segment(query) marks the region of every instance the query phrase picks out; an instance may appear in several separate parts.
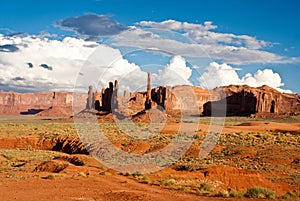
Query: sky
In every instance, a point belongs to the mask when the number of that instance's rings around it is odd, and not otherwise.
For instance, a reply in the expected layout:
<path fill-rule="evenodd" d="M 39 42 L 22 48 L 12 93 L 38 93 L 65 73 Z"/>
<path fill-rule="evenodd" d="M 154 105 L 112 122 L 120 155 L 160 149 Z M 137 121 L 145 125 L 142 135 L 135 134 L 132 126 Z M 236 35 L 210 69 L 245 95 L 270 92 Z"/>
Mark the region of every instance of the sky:
<path fill-rule="evenodd" d="M 86 91 L 87 87 L 91 84 L 98 88 L 106 87 L 108 82 L 113 80 L 118 79 L 122 88 L 133 91 L 144 90 L 146 86 L 146 72 L 150 71 L 153 85 L 168 85 L 172 86 L 182 84 L 193 85 L 209 89 L 232 84 L 245 84 L 256 87 L 266 84 L 283 92 L 294 93 L 300 93 L 298 78 L 300 74 L 300 29 L 298 19 L 300 19 L 300 2 L 295 0 L 275 0 L 271 2 L 266 0 L 247 0 L 243 1 L 231 0 L 224 1 L 180 0 L 169 1 L 147 0 L 75 0 L 71 1 L 53 0 L 49 1 L 3 0 L 1 4 L 0 21 L 0 90 L 24 92 L 35 91 Z"/>

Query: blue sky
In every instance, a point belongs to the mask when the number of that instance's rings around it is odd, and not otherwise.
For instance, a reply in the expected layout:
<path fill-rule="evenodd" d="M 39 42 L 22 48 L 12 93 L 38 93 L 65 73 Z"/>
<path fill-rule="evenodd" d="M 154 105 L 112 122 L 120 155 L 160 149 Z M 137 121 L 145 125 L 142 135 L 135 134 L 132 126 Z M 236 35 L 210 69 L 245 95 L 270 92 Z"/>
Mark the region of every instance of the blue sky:
<path fill-rule="evenodd" d="M 67 36 L 78 38 L 84 37 L 79 33 L 74 31 L 66 31 L 66 26 L 62 27 L 61 22 L 72 17 L 78 17 L 90 14 L 95 14 L 107 16 L 107 23 L 115 22 L 117 30 L 112 37 L 123 31 L 119 25 L 123 26 L 125 30 L 129 26 L 140 26 L 140 28 L 145 28 L 150 26 L 144 26 L 139 22 L 146 21 L 156 22 L 155 26 L 152 23 L 150 27 L 160 26 L 156 24 L 168 20 L 173 20 L 177 22 L 186 22 L 192 24 L 202 24 L 208 20 L 218 27 L 211 29 L 215 32 L 221 34 L 233 34 L 239 36 L 250 36 L 260 41 L 264 41 L 269 44 L 258 48 L 260 50 L 284 57 L 280 62 L 265 62 L 261 61 L 251 63 L 233 62 L 229 65 L 233 68 L 240 68 L 235 72 L 239 75 L 240 79 L 248 73 L 254 74 L 260 69 L 272 69 L 274 73 L 278 73 L 285 84 L 282 88 L 291 90 L 300 93 L 298 78 L 300 73 L 299 63 L 300 51 L 300 29 L 298 19 L 300 19 L 300 2 L 295 0 L 273 1 L 246 0 L 242 1 L 235 0 L 227 1 L 176 0 L 172 1 L 144 0 L 87 0 L 65 1 L 54 0 L 48 1 L 5 0 L 1 2 L 0 23 L 0 32 L 4 35 L 21 32 L 24 32 L 30 35 L 37 35 L 43 32 L 47 32 L 51 34 L 56 34 L 55 39 L 62 40 Z M 7 82 L 0 84 L 5 91 L 5 87 L 18 91 L 18 83 L 11 87 Z M 143 66 L 143 61 L 141 58 L 134 60 L 134 56 L 126 59 Z M 162 62 L 161 65 L 166 65 L 167 61 L 172 58 L 164 59 L 166 55 L 161 55 Z M 217 57 L 213 60 L 219 64 L 228 63 Z M 189 30 L 171 30 L 184 34 L 190 34 Z M 183 55 L 186 61 L 190 60 L 195 61 L 194 57 L 192 58 L 187 55 Z M 99 38 L 111 40 L 111 36 L 99 36 Z M 204 73 L 206 68 L 200 68 L 199 72 Z M 29 88 L 25 89 L 23 85 L 23 89 L 29 91 L 35 88 Z M 3 63 L 7 63 L 3 55 L 0 60 L 4 58 Z M 47 76 L 44 78 L 52 76 L 46 71 Z M 149 58 L 154 57 L 145 53 Z M 49 86 L 48 90 L 53 90 Z M 12 64 L 9 68 L 13 68 Z M 118 45 L 113 47 L 118 48 Z"/>

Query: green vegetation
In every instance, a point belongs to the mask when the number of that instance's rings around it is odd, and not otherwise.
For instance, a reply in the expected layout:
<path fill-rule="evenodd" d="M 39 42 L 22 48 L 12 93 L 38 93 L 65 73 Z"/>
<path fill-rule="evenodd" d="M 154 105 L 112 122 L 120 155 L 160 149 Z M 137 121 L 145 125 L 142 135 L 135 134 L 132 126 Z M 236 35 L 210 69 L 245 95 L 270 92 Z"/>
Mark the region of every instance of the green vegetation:
<path fill-rule="evenodd" d="M 55 179 L 55 176 L 51 174 L 52 175 L 48 175 L 44 177 L 41 178 L 46 179 L 52 180 Z"/>
<path fill-rule="evenodd" d="M 296 123 L 300 122 L 300 115 L 296 116 L 288 116 L 284 118 L 254 118 L 244 117 L 230 116 L 225 118 L 221 117 L 213 117 L 206 116 L 200 117 L 200 121 L 198 117 L 185 117 L 185 118 L 184 122 L 189 123 L 193 123 L 210 124 L 212 123 L 216 125 L 222 125 L 229 126 L 238 125 L 245 122 L 253 122 L 257 121 L 270 122 L 289 123 Z M 179 121 L 180 121 L 179 117 L 178 120 Z M 225 120 L 223 123 L 223 119 Z"/>
<path fill-rule="evenodd" d="M 110 176 L 113 175 L 109 172 L 104 172 L 104 175 L 106 176 Z"/>
<path fill-rule="evenodd" d="M 183 191 L 190 191 L 191 188 L 186 186 L 178 186 L 177 189 Z"/>
<path fill-rule="evenodd" d="M 244 196 L 244 193 L 236 191 L 230 191 L 229 195 L 231 196 L 229 197 L 240 198 Z"/>
<path fill-rule="evenodd" d="M 0 155 L 4 156 L 7 160 L 12 160 L 22 162 L 42 161 L 46 161 L 51 160 L 65 154 L 61 153 L 52 151 L 36 150 L 18 149 L 0 149 Z"/>
<path fill-rule="evenodd" d="M 171 186 L 175 184 L 175 179 L 170 179 L 166 180 L 161 180 L 160 183 L 161 185 L 166 186 Z"/>
<path fill-rule="evenodd" d="M 213 190 L 214 191 L 213 187 L 207 184 L 203 183 L 200 185 L 200 188 L 196 189 L 196 194 L 199 195 L 204 195 L 206 196 L 212 194 Z"/>
<path fill-rule="evenodd" d="M 242 131 L 238 129 L 228 130 L 224 133 L 209 133 L 213 136 L 218 136 L 216 145 L 212 151 L 203 159 L 199 159 L 199 154 L 203 141 L 208 134 L 204 126 L 198 129 L 195 129 L 187 135 L 193 138 L 193 143 L 189 150 L 175 163 L 170 167 L 174 170 L 181 171 L 198 171 L 203 174 L 202 170 L 215 166 L 225 165 L 244 169 L 265 172 L 274 172 L 274 178 L 266 178 L 273 182 L 282 181 L 292 185 L 298 185 L 300 180 L 298 166 L 300 160 L 297 155 L 300 151 L 299 147 L 300 137 L 299 133 L 291 131 L 287 132 L 280 130 L 252 131 Z M 89 134 L 97 134 L 99 130 L 103 131 L 110 141 L 125 151 L 131 152 L 139 149 L 141 144 L 141 154 L 155 152 L 165 147 L 173 140 L 177 133 L 175 128 L 174 132 L 169 127 L 164 131 L 156 133 L 152 135 L 151 129 L 147 129 L 148 124 L 142 123 L 138 123 L 133 129 L 131 124 L 125 124 L 120 127 L 114 123 L 101 123 L 97 129 L 83 126 L 79 129 L 87 130 Z M 175 189 L 183 191 L 196 191 L 197 195 L 228 197 L 238 198 L 243 196 L 253 198 L 276 198 L 275 192 L 269 190 L 261 187 L 254 187 L 249 189 L 245 195 L 241 192 L 220 190 L 214 182 L 208 177 L 186 178 L 180 174 L 173 173 L 168 175 L 160 174 L 150 176 L 138 171 L 136 172 L 119 173 L 122 175 L 129 176 L 142 183 L 165 186 L 171 189 Z M 35 137 L 39 139 L 65 137 L 73 137 L 77 138 L 77 131 L 74 124 L 61 121 L 57 119 L 53 120 L 40 117 L 22 117 L 22 119 L 17 119 L 20 117 L 6 117 L 0 123 L 0 137 Z M 28 147 L 24 149 L 0 149 L 0 155 L 5 165 L 0 165 L 0 171 L 13 170 L 19 170 L 23 171 L 27 162 L 38 162 L 51 160 L 64 154 L 63 153 L 47 151 L 37 150 Z M 275 119 L 252 119 L 245 117 L 227 117 L 225 120 L 225 125 L 238 125 L 245 122 L 262 121 L 267 124 Z M 149 132 L 152 136 L 148 139 L 142 140 L 137 140 L 133 136 L 129 135 L 125 131 L 135 135 L 140 134 L 141 131 L 145 133 Z M 293 200 L 300 195 L 295 195 L 291 192 L 288 192 L 279 198 L 284 199 Z M 300 122 L 300 116 L 276 121 L 287 122 Z M 210 117 L 201 117 L 199 123 L 210 124 Z M 190 123 L 196 123 L 196 118 L 184 119 Z M 103 172 L 103 175 L 110 176 L 110 172 Z M 37 163 L 33 163 L 29 168 L 33 169 Z M 50 180 L 56 177 L 48 175 Z M 283 177 L 279 175 L 288 175 Z M 125 130 L 121 130 L 124 126 Z M 86 176 L 83 172 L 82 176 Z M 188 181 L 185 183 L 180 181 Z M 204 183 L 199 186 L 202 181 Z M 216 190 L 212 187 L 216 186 Z"/>
<path fill-rule="evenodd" d="M 230 193 L 226 190 L 220 190 L 222 191 L 218 191 L 215 195 L 217 197 L 230 197 Z"/>
<path fill-rule="evenodd" d="M 274 191 L 269 190 L 269 189 L 257 186 L 255 187 L 249 188 L 246 193 L 245 196 L 251 198 L 266 198 L 275 199 L 276 197 L 276 195 Z"/>
<path fill-rule="evenodd" d="M 78 137 L 76 129 L 74 123 L 70 123 L 62 122 L 35 117 L 37 118 L 22 117 L 20 120 L 21 117 L 7 118 L 2 117 L 0 125 L 0 138 L 5 137 L 37 137 L 41 139 L 47 138 L 66 137 Z"/>
<path fill-rule="evenodd" d="M 280 197 L 283 199 L 287 199 L 296 198 L 296 195 L 293 193 L 289 191 L 287 192 L 282 196 Z"/>
<path fill-rule="evenodd" d="M 146 183 L 147 184 L 151 183 L 149 177 L 145 176 L 143 176 L 141 180 L 141 183 Z"/>

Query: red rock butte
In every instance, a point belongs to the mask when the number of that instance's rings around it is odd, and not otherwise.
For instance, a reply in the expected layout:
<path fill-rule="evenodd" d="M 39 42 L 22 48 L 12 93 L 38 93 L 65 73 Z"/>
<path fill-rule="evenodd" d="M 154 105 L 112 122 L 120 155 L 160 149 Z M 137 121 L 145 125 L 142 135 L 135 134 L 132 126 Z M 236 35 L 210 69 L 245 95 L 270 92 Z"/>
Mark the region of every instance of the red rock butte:
<path fill-rule="evenodd" d="M 11 115 L 22 114 L 33 114 L 47 116 L 70 116 L 83 110 L 88 110 L 93 109 L 110 113 L 113 109 L 125 113 L 129 111 L 141 111 L 150 109 L 159 106 L 159 108 L 164 109 L 167 114 L 174 115 L 184 112 L 191 115 L 197 114 L 210 116 L 211 115 L 218 115 L 220 111 L 226 109 L 226 116 L 246 116 L 263 114 L 264 115 L 296 115 L 300 114 L 300 94 L 289 94 L 280 92 L 266 85 L 256 88 L 245 85 L 233 85 L 217 88 L 212 90 L 208 90 L 193 86 L 183 85 L 171 87 L 167 86 L 156 87 L 151 89 L 150 80 L 150 74 L 148 77 L 147 92 L 134 92 L 124 91 L 123 95 L 119 95 L 119 83 L 116 79 L 115 83 L 110 82 L 108 87 L 102 89 L 100 93 L 96 90 L 95 92 L 91 85 L 87 94 L 74 93 L 68 92 L 45 92 L 27 93 L 5 92 L 0 91 L 0 114 L 7 114 Z M 73 104 L 76 98 L 76 104 Z M 214 113 L 211 111 L 214 107 Z"/>

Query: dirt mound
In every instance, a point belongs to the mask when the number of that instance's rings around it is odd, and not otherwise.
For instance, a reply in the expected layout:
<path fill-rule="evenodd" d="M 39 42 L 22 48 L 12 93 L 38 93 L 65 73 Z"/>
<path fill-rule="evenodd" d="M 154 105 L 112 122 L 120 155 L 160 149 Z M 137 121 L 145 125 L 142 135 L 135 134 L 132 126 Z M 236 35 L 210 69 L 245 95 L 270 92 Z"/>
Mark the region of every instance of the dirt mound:
<path fill-rule="evenodd" d="M 0 163 L 7 160 L 7 159 L 4 155 L 0 155 Z"/>
<path fill-rule="evenodd" d="M 76 156 L 61 156 L 53 159 L 58 160 L 65 161 L 77 166 L 83 166 L 86 164 Z"/>
<path fill-rule="evenodd" d="M 84 145 L 78 139 L 72 138 L 51 138 L 40 139 L 33 137 L 22 137 L 18 138 L 1 138 L 0 141 L 0 148 L 20 148 L 18 149 L 30 148 L 43 150 L 47 150 L 58 151 L 70 154 L 84 154 L 88 155 L 89 154 Z"/>
<path fill-rule="evenodd" d="M 58 173 L 65 169 L 66 167 L 67 169 L 68 163 L 63 163 L 65 162 L 52 160 L 50 161 L 43 162 L 37 166 L 34 170 L 34 172 L 47 172 Z"/>
<path fill-rule="evenodd" d="M 171 115 L 164 113 L 164 112 L 154 108 L 155 109 L 148 110 L 144 110 L 132 116 L 132 121 L 136 123 L 142 122 L 147 123 L 163 123 L 167 122 L 169 123 L 173 122 L 177 122 Z"/>
<path fill-rule="evenodd" d="M 107 193 L 104 194 L 104 199 L 108 201 L 123 200 L 149 200 L 149 195 L 148 197 L 146 193 L 137 192 L 133 191 L 127 191 L 122 190 L 118 191 L 111 191 Z"/>
<path fill-rule="evenodd" d="M 264 175 L 256 171 L 253 171 L 236 168 L 228 166 L 218 166 L 210 168 L 204 170 L 206 173 L 206 177 L 211 180 L 219 181 L 219 186 L 224 188 L 229 187 L 238 191 L 242 192 L 246 192 L 248 188 L 250 188 L 256 186 L 261 186 L 275 191 L 281 194 L 286 193 L 289 188 L 289 186 L 285 183 L 276 183 L 272 182 L 265 177 L 264 176 Z"/>
<path fill-rule="evenodd" d="M 36 114 L 36 116 L 49 116 L 53 117 L 66 116 L 71 116 L 73 114 L 72 107 L 51 107 L 51 108 L 44 110 Z"/>
<path fill-rule="evenodd" d="M 55 139 L 40 139 L 33 137 L 20 137 L 18 138 L 1 138 L 0 141 L 0 148 L 17 148 L 21 149 L 26 148 L 30 148 L 46 150 L 52 150 L 53 146 L 56 144 Z"/>
<path fill-rule="evenodd" d="M 296 133 L 300 133 L 300 128 L 299 123 L 286 123 L 272 122 L 268 122 L 258 121 L 256 122 L 247 122 L 240 124 L 237 126 L 226 126 L 223 128 L 223 132 L 225 133 L 236 132 L 245 132 L 243 133 L 250 132 L 281 132 L 286 133 L 288 132 L 298 134 Z"/>
<path fill-rule="evenodd" d="M 87 110 L 86 108 L 85 110 L 83 110 L 79 113 L 74 116 L 73 119 L 82 120 L 84 121 L 85 120 L 89 121 L 90 119 L 93 123 L 94 122 L 96 118 L 97 119 L 99 123 L 111 123 L 116 121 L 117 116 L 111 113 L 107 112 L 103 112 L 92 109 Z"/>
<path fill-rule="evenodd" d="M 96 110 L 84 110 L 74 116 L 72 119 L 77 118 L 80 120 L 89 120 L 90 117 L 93 121 L 96 117 L 99 123 L 111 123 L 121 121 L 125 119 L 128 119 L 125 121 L 132 121 L 135 123 L 142 123 L 140 122 L 147 123 L 163 123 L 168 122 L 168 123 L 172 122 L 174 123 L 178 121 L 175 119 L 170 115 L 158 109 L 154 108 L 153 108 L 149 110 L 143 110 L 131 116 L 124 116 L 123 114 L 116 112 L 111 113 L 107 112 L 100 112 Z"/>
<path fill-rule="evenodd" d="M 145 151 L 146 151 L 150 148 L 150 144 L 146 142 L 141 142 L 133 141 L 135 142 L 131 142 L 125 146 L 124 150 L 130 153 L 141 154 L 145 153 Z"/>
<path fill-rule="evenodd" d="M 243 123 L 238 125 L 239 126 L 265 126 L 271 124 L 268 122 L 247 122 Z"/>

